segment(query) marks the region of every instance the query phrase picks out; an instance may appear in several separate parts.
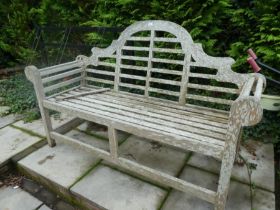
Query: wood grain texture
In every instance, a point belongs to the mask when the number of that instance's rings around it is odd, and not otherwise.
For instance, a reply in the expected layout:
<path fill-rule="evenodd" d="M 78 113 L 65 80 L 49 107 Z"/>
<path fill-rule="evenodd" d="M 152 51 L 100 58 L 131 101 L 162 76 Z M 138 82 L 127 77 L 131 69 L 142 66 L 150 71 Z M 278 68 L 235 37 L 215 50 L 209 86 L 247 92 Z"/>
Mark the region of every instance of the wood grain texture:
<path fill-rule="evenodd" d="M 166 185 L 198 197 L 214 204 L 216 210 L 224 210 L 226 203 L 232 169 L 236 153 L 240 132 L 243 126 L 251 126 L 256 124 L 261 120 L 263 111 L 260 102 L 261 95 L 266 85 L 265 77 L 259 74 L 240 74 L 232 71 L 231 66 L 235 61 L 231 58 L 213 57 L 206 54 L 199 43 L 194 43 L 189 33 L 182 27 L 172 22 L 155 20 L 137 22 L 125 29 L 117 40 L 113 41 L 109 47 L 102 49 L 94 47 L 90 57 L 79 55 L 75 61 L 39 69 L 33 66 L 26 67 L 25 72 L 28 79 L 33 83 L 47 136 L 49 146 L 55 146 L 54 140 L 67 142 L 93 152 L 103 159 L 153 180 L 159 181 Z M 196 152 L 222 160 L 220 175 L 217 192 L 208 190 L 155 170 L 133 162 L 118 156 L 118 149 L 116 129 L 147 138 L 166 144 L 181 150 L 188 150 Z M 91 146 L 64 135 L 62 135 L 84 120 L 92 121 L 108 126 L 110 149 L 110 153 Z M 49 115 L 49 109 L 70 114 L 77 118 L 54 130 L 52 128 Z M 230 105 L 230 111 L 221 110 L 190 104 L 191 100 Z M 85 94 L 91 91 L 101 91 L 100 87 L 94 86 L 91 82 L 114 86 L 112 91 L 95 94 Z M 155 97 L 161 94 L 177 98 L 177 102 Z M 231 100 L 223 98 L 224 94 L 230 94 L 237 95 L 236 99 Z M 138 90 L 137 94 L 122 91 L 122 87 Z M 230 83 L 237 88 L 213 85 L 219 83 Z M 159 37 L 157 31 L 164 31 L 172 37 Z M 164 53 L 173 55 L 165 58 L 154 56 L 158 53 Z M 148 31 L 151 35 L 143 37 L 137 33 L 143 31 Z M 128 46 L 128 42 L 136 42 L 142 46 Z M 216 70 L 214 73 L 203 72 L 203 68 Z M 211 81 L 206 84 L 201 84 L 194 82 L 200 80 Z M 54 90 L 58 92 L 46 97 L 45 93 Z M 200 93 L 204 91 L 209 91 L 216 94 L 209 95 Z M 158 43 L 166 43 L 168 47 L 159 47 Z M 167 84 L 178 89 L 165 88 Z M 70 87 L 77 82 L 81 82 L 75 87 Z M 193 69 L 201 69 L 197 72 L 192 72 Z M 162 75 L 155 78 L 154 73 Z M 190 92 L 198 89 L 198 93 Z M 55 100 L 64 97 L 65 100 Z M 139 95 L 140 89 L 144 94 Z M 128 54 L 123 51 L 133 52 Z M 153 86 L 155 82 L 159 86 Z"/>

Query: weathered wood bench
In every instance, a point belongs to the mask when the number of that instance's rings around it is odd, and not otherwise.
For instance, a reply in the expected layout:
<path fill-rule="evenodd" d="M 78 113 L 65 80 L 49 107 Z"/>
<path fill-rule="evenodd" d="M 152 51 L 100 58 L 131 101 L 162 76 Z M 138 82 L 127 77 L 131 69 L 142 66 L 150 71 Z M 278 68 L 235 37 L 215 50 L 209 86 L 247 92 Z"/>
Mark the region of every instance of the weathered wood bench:
<path fill-rule="evenodd" d="M 93 48 L 91 57 L 79 56 L 75 61 L 45 68 L 38 69 L 34 66 L 28 66 L 25 71 L 26 75 L 34 85 L 49 145 L 54 146 L 56 141 L 68 142 L 94 152 L 100 157 L 125 169 L 136 173 L 149 179 L 159 181 L 163 184 L 191 194 L 214 204 L 216 210 L 224 210 L 233 165 L 238 143 L 238 138 L 242 126 L 250 126 L 259 122 L 262 117 L 262 109 L 260 105 L 260 99 L 265 83 L 265 78 L 258 74 L 241 74 L 233 72 L 230 67 L 235 61 L 230 58 L 211 57 L 204 53 L 201 44 L 194 43 L 190 35 L 185 29 L 174 23 L 166 21 L 141 21 L 130 26 L 106 49 Z M 197 152 L 221 160 L 221 170 L 217 192 L 200 187 L 118 156 L 118 142 L 116 138 L 116 130 L 121 130 L 181 149 Z M 82 119 L 102 124 L 108 126 L 110 152 L 104 151 L 64 135 L 68 131 L 81 123 Z M 77 118 L 56 129 L 52 128 L 48 109 L 68 113 Z"/>

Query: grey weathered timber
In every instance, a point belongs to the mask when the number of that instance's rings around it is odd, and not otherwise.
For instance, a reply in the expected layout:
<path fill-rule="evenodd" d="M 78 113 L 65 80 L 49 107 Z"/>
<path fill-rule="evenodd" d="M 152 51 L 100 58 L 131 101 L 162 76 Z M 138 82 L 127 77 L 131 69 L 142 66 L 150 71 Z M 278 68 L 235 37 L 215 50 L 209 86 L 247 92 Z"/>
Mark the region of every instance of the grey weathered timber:
<path fill-rule="evenodd" d="M 243 126 L 251 126 L 256 124 L 262 119 L 262 109 L 260 103 L 260 98 L 266 83 L 265 78 L 259 74 L 240 74 L 232 71 L 231 66 L 235 61 L 231 58 L 212 57 L 206 54 L 199 43 L 194 43 L 188 32 L 180 26 L 174 23 L 166 21 L 140 21 L 130 26 L 122 32 L 118 40 L 113 41 L 111 45 L 105 49 L 93 48 L 91 57 L 79 55 L 75 61 L 41 69 L 32 66 L 26 67 L 25 73 L 29 80 L 33 82 L 45 126 L 48 141 L 50 146 L 54 146 L 54 140 L 70 143 L 92 152 L 107 161 L 178 190 L 194 195 L 214 204 L 216 210 L 221 210 L 225 208 L 231 173 L 239 142 L 239 135 Z M 116 130 L 121 130 L 139 136 L 151 139 L 174 147 L 181 150 L 189 150 L 220 159 L 222 163 L 217 192 L 203 188 L 134 162 L 119 156 Z M 99 149 L 63 134 L 80 124 L 83 120 L 87 120 L 108 126 L 110 152 Z M 54 110 L 70 114 L 77 118 L 53 131 L 47 110 Z M 104 91 L 104 87 L 109 87 L 111 91 Z"/>
<path fill-rule="evenodd" d="M 105 92 L 111 90 L 108 88 L 102 88 L 104 89 L 99 89 L 86 92 L 75 94 L 76 95 L 67 96 L 59 98 L 57 99 L 62 100 L 68 99 L 75 98 L 88 95 L 93 94 L 95 94 Z"/>

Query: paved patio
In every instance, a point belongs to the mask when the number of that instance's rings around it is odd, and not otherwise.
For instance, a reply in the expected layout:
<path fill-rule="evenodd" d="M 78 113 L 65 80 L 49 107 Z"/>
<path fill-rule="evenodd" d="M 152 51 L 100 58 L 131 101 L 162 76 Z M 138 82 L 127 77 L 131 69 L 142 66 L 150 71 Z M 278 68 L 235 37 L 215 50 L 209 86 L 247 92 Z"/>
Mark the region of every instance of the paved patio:
<path fill-rule="evenodd" d="M 0 129 L 0 143 L 5 146 L 0 148 L 0 167 L 11 160 L 15 161 L 22 172 L 45 185 L 71 202 L 83 207 L 94 209 L 127 210 L 185 210 L 189 209 L 204 210 L 213 209 L 212 205 L 192 196 L 147 180 L 142 177 L 138 177 L 100 159 L 93 154 L 67 144 L 58 144 L 53 149 L 44 144 L 44 132 L 41 119 L 30 123 L 19 121 Z M 189 152 L 176 151 L 172 148 L 122 132 L 118 132 L 121 156 L 196 184 L 214 190 L 217 186 L 219 162 L 213 159 Z M 242 147 L 241 154 L 248 162 L 256 167 L 252 172 L 253 200 L 253 210 L 275 210 L 273 146 L 269 144 L 263 144 L 252 141 Z M 233 173 L 226 210 L 241 210 L 251 210 L 250 184 L 246 166 L 235 165 Z M 109 150 L 106 130 L 101 128 L 86 130 L 87 125 L 84 124 L 66 134 L 82 141 L 105 150 Z M 56 126 L 68 119 L 52 118 Z M 0 188 L 0 205 L 2 197 L 1 193 L 7 189 Z"/>

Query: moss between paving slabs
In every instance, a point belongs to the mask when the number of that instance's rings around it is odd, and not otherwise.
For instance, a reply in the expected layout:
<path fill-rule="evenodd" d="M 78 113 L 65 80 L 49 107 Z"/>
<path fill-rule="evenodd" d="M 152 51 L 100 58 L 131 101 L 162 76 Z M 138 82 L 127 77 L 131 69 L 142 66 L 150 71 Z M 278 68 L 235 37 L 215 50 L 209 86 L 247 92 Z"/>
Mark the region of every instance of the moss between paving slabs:
<path fill-rule="evenodd" d="M 89 210 L 91 209 L 86 206 L 87 204 L 84 203 L 79 199 L 73 196 L 70 190 L 63 187 L 53 182 L 47 178 L 43 177 L 42 177 L 32 170 L 28 169 L 24 169 L 26 168 L 18 165 L 16 166 L 17 170 L 22 174 L 38 183 L 39 183 L 45 186 L 47 189 L 56 194 L 62 198 L 69 203 L 83 210 Z"/>
<path fill-rule="evenodd" d="M 105 166 L 122 173 L 131 177 L 135 178 L 144 182 L 155 186 L 161 188 L 161 189 L 166 191 L 168 188 L 169 187 L 161 186 L 161 185 L 150 180 L 145 178 L 144 176 L 138 175 L 136 173 L 128 171 L 124 171 L 126 170 L 121 168 L 122 167 L 114 166 L 103 162 L 99 164 Z"/>
<path fill-rule="evenodd" d="M 68 188 L 70 189 L 82 179 L 86 176 L 98 166 L 100 165 L 103 160 L 104 159 L 100 159 L 98 162 L 93 164 L 93 166 L 92 166 L 84 173 L 78 178 L 74 181 L 74 183 Z M 97 135 L 93 135 L 93 134 L 89 132 L 85 132 L 78 129 L 76 129 L 87 134 L 95 137 L 99 139 L 109 141 L 108 139 L 102 136 Z M 129 136 L 122 140 L 119 144 L 119 146 L 125 142 L 130 136 L 129 134 Z"/>
<path fill-rule="evenodd" d="M 102 161 L 103 162 L 99 164 L 102 165 L 103 165 L 113 169 L 120 172 L 137 179 L 149 184 L 153 185 L 162 189 L 166 191 L 169 191 L 170 187 L 162 185 L 159 183 L 157 183 L 141 175 L 139 175 L 135 172 L 126 171 L 126 170 L 121 168 L 121 167 L 110 165 L 112 164 L 107 164 L 106 162 Z M 181 168 L 175 177 L 178 177 L 182 172 L 186 164 L 190 158 L 192 154 L 191 153 L 186 155 L 186 158 Z"/>
<path fill-rule="evenodd" d="M 182 173 L 184 169 L 187 165 L 188 161 L 189 161 L 193 154 L 193 152 L 189 152 L 186 156 L 186 158 L 181 168 L 178 172 L 175 177 L 179 178 Z M 173 189 L 169 187 L 169 188 L 166 195 L 162 201 L 157 209 L 157 210 L 161 210 L 163 207 L 166 201 Z"/>
<path fill-rule="evenodd" d="M 75 179 L 74 183 L 70 185 L 69 189 L 70 189 L 81 180 L 86 176 L 98 166 L 99 166 L 102 160 L 101 158 L 97 163 L 95 163 L 81 176 L 76 180 Z"/>
<path fill-rule="evenodd" d="M 209 170 L 202 168 L 200 168 L 196 166 L 191 165 L 187 165 L 188 167 L 198 169 L 198 170 L 206 172 L 214 175 L 219 176 L 220 174 L 215 171 Z M 249 188 L 250 186 L 251 185 L 234 177 L 231 177 L 231 181 L 234 181 L 248 186 Z M 259 188 L 257 189 L 263 190 L 265 191 L 274 193 L 273 191 L 269 191 L 269 190 L 257 185 L 255 185 L 252 181 L 252 185 L 254 185 L 254 187 Z"/>
<path fill-rule="evenodd" d="M 81 198 L 75 197 L 74 196 L 70 190 L 71 186 L 72 187 L 91 172 L 92 171 L 99 165 L 101 164 L 102 159 L 101 159 L 96 163 L 94 164 L 82 175 L 67 189 L 57 184 L 46 178 L 42 177 L 32 170 L 28 169 L 25 169 L 24 167 L 17 165 L 17 170 L 21 173 L 35 181 L 42 184 L 48 189 L 54 193 L 60 196 L 68 202 L 73 205 L 85 210 L 92 209 L 92 204 L 90 208 L 87 207 L 87 203 L 86 205 L 84 200 L 84 203 Z M 33 132 L 29 130 L 25 129 L 12 125 L 11 126 L 13 127 L 34 136 L 42 137 L 42 136 Z M 105 140 L 108 141 L 108 139 L 103 137 L 104 136 L 95 135 L 91 133 L 87 132 L 86 134 L 93 136 L 101 140 Z M 122 140 L 119 145 L 123 143 L 128 139 L 130 135 L 129 136 Z M 93 207 L 97 209 L 99 208 L 97 207 Z M 86 132 L 82 131 L 80 131 L 84 133 Z"/>
<path fill-rule="evenodd" d="M 38 137 L 43 139 L 47 138 L 46 137 L 39 134 L 30 130 L 23 128 L 17 126 L 12 124 L 13 125 L 9 125 L 10 127 L 20 130 L 25 133 L 29 134 L 29 135 Z"/>
<path fill-rule="evenodd" d="M 102 165 L 109 167 L 115 170 L 137 179 L 160 188 L 168 192 L 159 205 L 158 210 L 160 210 L 163 206 L 168 197 L 172 190 L 172 188 L 160 185 L 139 175 L 136 175 L 132 172 L 128 172 L 120 168 L 104 163 L 101 158 L 97 163 L 95 163 L 84 173 L 67 189 L 60 186 L 54 183 L 50 179 L 40 177 L 37 173 L 29 169 L 27 170 L 22 167 L 18 165 L 17 167 L 18 171 L 36 181 L 43 184 L 51 191 L 60 196 L 73 205 L 78 206 L 78 207 L 86 210 L 88 209 L 83 202 L 79 199 L 73 196 L 70 190 L 71 188 L 99 166 Z M 176 177 L 180 176 L 191 157 L 192 153 L 191 152 L 188 154 L 186 154 L 186 158 L 181 168 L 177 173 Z M 26 129 L 13 125 L 10 126 L 14 128 L 18 129 L 33 136 L 44 138 L 46 138 L 38 134 Z M 108 138 L 104 137 L 100 135 L 78 129 L 75 129 L 86 134 L 102 140 L 108 141 Z M 119 145 L 123 144 L 131 135 L 120 141 Z M 32 175 L 29 171 L 28 170 L 32 171 Z"/>
<path fill-rule="evenodd" d="M 41 139 L 37 142 L 36 142 L 20 152 L 12 157 L 11 156 L 11 160 L 14 162 L 17 162 L 22 159 L 36 150 L 37 150 L 47 144 L 48 143 L 44 140 L 46 139 Z"/>

